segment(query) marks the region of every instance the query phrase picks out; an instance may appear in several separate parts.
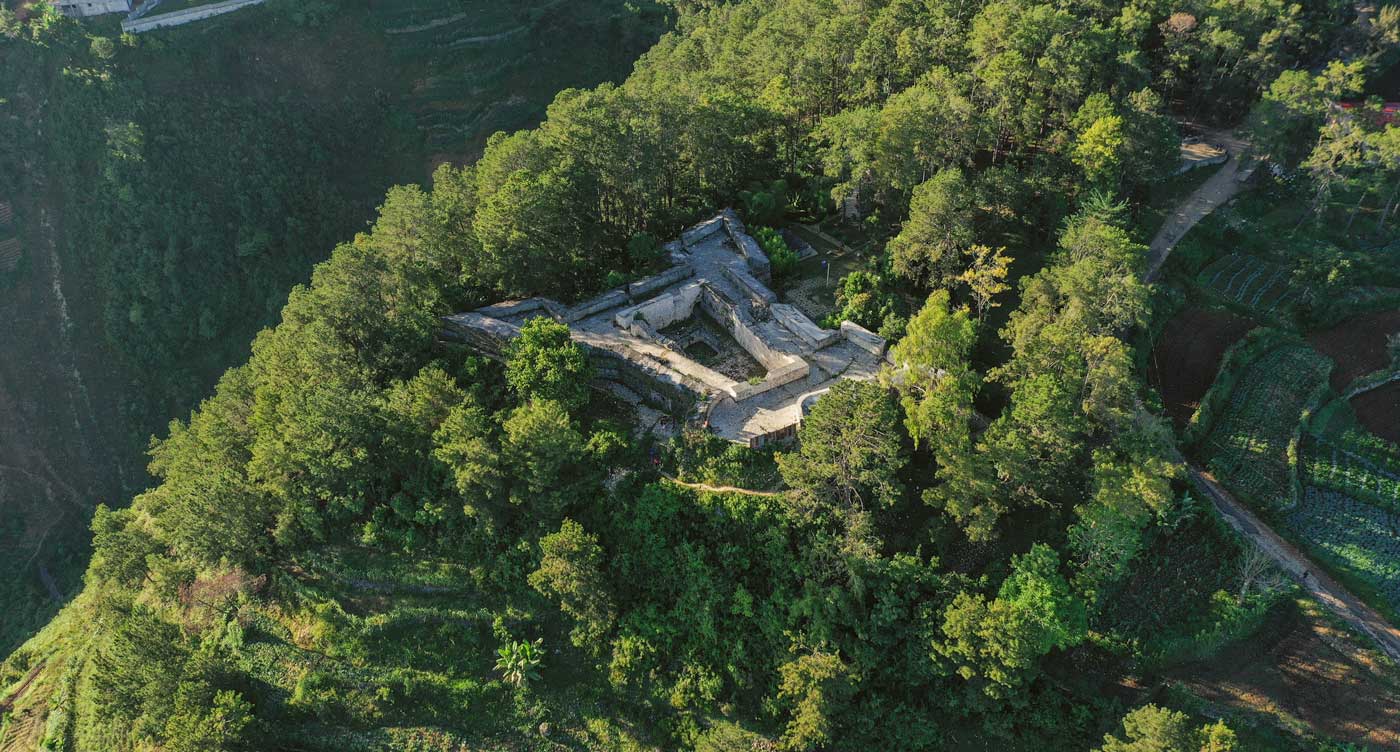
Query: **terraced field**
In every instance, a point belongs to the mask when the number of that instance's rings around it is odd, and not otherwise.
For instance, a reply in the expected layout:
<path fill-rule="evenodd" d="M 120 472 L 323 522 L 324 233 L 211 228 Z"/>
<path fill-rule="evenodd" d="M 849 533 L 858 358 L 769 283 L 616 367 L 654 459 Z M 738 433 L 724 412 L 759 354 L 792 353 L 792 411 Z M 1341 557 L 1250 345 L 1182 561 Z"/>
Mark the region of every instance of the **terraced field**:
<path fill-rule="evenodd" d="M 1230 397 L 1227 406 L 1204 443 L 1210 469 L 1236 493 L 1262 509 L 1282 508 L 1290 496 L 1289 445 L 1310 395 L 1326 381 L 1332 362 L 1303 344 L 1280 346 L 1266 353 L 1246 368 Z"/>
<path fill-rule="evenodd" d="M 1304 474 L 1309 483 L 1377 505 L 1393 513 L 1400 514 L 1400 454 L 1344 438 L 1338 440 L 1311 436 L 1304 441 L 1302 453 Z"/>
<path fill-rule="evenodd" d="M 1328 566 L 1368 589 L 1372 598 L 1395 613 L 1400 612 L 1400 447 L 1355 428 L 1333 435 L 1306 435 L 1301 445 L 1300 481 L 1305 485 L 1298 506 L 1284 514 L 1284 522 L 1295 537 L 1309 545 Z"/>
<path fill-rule="evenodd" d="M 1229 254 L 1206 267 L 1197 277 L 1197 282 L 1225 300 L 1251 309 L 1264 316 L 1288 313 L 1312 294 L 1308 288 L 1295 283 L 1287 268 L 1246 254 Z"/>
<path fill-rule="evenodd" d="M 1330 567 L 1348 576 L 1351 581 L 1364 583 L 1372 591 L 1370 600 L 1379 600 L 1394 613 L 1400 610 L 1400 516 L 1382 507 L 1324 487 L 1310 485 L 1305 488 L 1298 505 L 1283 517 L 1291 536 L 1302 541 Z"/>

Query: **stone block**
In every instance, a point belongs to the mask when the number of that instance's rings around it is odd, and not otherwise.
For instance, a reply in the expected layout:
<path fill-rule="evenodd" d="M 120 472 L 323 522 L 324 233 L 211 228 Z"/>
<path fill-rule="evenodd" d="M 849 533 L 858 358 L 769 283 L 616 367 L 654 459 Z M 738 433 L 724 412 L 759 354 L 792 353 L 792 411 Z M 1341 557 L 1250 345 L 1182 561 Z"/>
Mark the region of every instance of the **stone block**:
<path fill-rule="evenodd" d="M 726 266 L 723 271 L 724 275 L 733 282 L 754 301 L 770 305 L 777 301 L 777 296 L 761 281 L 752 274 L 740 268 L 733 266 Z"/>
<path fill-rule="evenodd" d="M 813 322 L 797 308 L 789 304 L 781 303 L 772 304 L 770 308 L 777 321 L 794 334 L 812 350 L 824 348 L 839 339 L 841 335 L 840 331 L 825 330 Z"/>
<path fill-rule="evenodd" d="M 690 266 L 676 266 L 664 272 L 631 283 L 626 286 L 626 291 L 629 297 L 635 300 L 647 296 L 687 278 L 693 275 L 694 271 Z"/>
<path fill-rule="evenodd" d="M 684 246 L 688 248 L 697 244 L 719 231 L 725 229 L 725 224 L 722 216 L 718 216 L 700 223 L 683 233 L 681 239 Z"/>
<path fill-rule="evenodd" d="M 624 289 L 616 289 L 592 299 L 585 301 L 567 309 L 564 314 L 565 321 L 572 324 L 587 317 L 612 308 L 626 305 L 629 301 Z"/>
<path fill-rule="evenodd" d="M 849 342 L 877 356 L 883 355 L 886 344 L 885 339 L 850 321 L 842 321 L 841 326 L 841 333 Z"/>

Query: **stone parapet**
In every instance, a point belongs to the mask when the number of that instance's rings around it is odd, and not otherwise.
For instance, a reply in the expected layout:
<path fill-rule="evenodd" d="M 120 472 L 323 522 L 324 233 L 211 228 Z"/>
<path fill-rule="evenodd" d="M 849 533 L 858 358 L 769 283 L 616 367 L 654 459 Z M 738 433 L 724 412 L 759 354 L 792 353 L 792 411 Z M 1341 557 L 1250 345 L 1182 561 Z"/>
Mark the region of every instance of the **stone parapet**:
<path fill-rule="evenodd" d="M 473 312 L 481 315 L 500 319 L 517 317 L 541 310 L 548 311 L 545 299 L 536 297 L 513 301 L 506 301 L 477 309 Z"/>
<path fill-rule="evenodd" d="M 566 323 L 575 323 L 587 317 L 612 308 L 625 305 L 630 301 L 624 289 L 619 288 L 603 294 L 599 296 L 566 309 L 563 316 Z"/>
<path fill-rule="evenodd" d="M 614 324 L 620 328 L 627 330 L 638 320 L 646 322 L 653 329 L 661 329 L 690 317 L 702 290 L 702 283 L 692 282 L 675 290 L 621 310 L 614 316 Z"/>
<path fill-rule="evenodd" d="M 807 378 L 810 372 L 810 366 L 805 360 L 791 356 L 783 356 L 787 362 L 769 371 L 764 379 L 760 382 L 755 384 L 743 383 L 736 384 L 731 395 L 737 401 L 746 400 L 773 389 Z"/>
<path fill-rule="evenodd" d="M 729 237 L 740 254 L 745 259 L 746 263 L 753 275 L 765 282 L 771 282 L 771 264 L 766 254 L 755 240 L 748 234 L 745 226 L 733 209 L 725 209 L 720 216 Z"/>
<path fill-rule="evenodd" d="M 769 305 L 777 301 L 777 296 L 769 288 L 753 275 L 738 267 L 725 267 L 722 273 L 754 301 L 765 305 Z"/>
<path fill-rule="evenodd" d="M 844 338 L 853 344 L 877 356 L 883 356 L 886 344 L 885 339 L 850 321 L 842 321 L 841 326 L 841 332 Z"/>
<path fill-rule="evenodd" d="M 239 10 L 246 7 L 262 4 L 265 0 L 225 0 L 225 1 L 178 10 L 137 19 L 130 19 L 122 21 L 122 31 L 135 34 L 157 29 L 178 26 Z"/>
<path fill-rule="evenodd" d="M 457 314 L 443 318 L 444 327 L 443 333 L 447 338 L 470 345 L 491 355 L 499 357 L 504 353 L 506 345 L 520 334 L 520 328 L 505 321 L 471 312 Z"/>
<path fill-rule="evenodd" d="M 681 242 L 686 248 L 696 245 L 717 232 L 726 229 L 722 215 L 713 218 L 700 223 L 682 233 Z"/>
<path fill-rule="evenodd" d="M 675 266 L 661 273 L 631 283 L 626 286 L 626 292 L 629 297 L 634 300 L 645 297 L 694 275 L 694 270 L 688 266 Z"/>
<path fill-rule="evenodd" d="M 841 337 L 841 332 L 821 328 L 798 309 L 790 304 L 776 303 L 769 307 L 774 316 L 783 326 L 796 335 L 812 350 L 818 350 L 831 344 Z"/>

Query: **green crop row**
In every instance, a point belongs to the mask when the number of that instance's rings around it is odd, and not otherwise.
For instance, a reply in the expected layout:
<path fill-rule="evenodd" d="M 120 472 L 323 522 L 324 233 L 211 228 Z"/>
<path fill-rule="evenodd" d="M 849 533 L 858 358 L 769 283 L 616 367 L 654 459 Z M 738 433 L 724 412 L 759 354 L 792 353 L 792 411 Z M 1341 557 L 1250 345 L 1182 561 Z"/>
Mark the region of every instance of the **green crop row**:
<path fill-rule="evenodd" d="M 1316 400 L 1318 391 L 1325 388 L 1331 361 L 1302 344 L 1282 345 L 1265 353 L 1243 370 L 1203 448 L 1209 459 L 1209 465 L 1235 491 L 1261 508 L 1288 506 L 1292 496 L 1292 475 L 1297 456 L 1297 431 L 1305 410 Z"/>

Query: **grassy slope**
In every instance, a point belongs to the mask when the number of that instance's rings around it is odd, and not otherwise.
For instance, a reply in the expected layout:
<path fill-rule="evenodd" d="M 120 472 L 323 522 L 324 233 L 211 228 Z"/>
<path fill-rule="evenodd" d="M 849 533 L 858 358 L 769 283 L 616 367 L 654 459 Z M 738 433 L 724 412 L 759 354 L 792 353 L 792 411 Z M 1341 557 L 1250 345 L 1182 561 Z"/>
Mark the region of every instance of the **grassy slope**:
<path fill-rule="evenodd" d="M 556 615 L 531 613 L 527 598 L 497 593 L 467 563 L 425 554 L 407 556 L 337 545 L 308 552 L 270 582 L 242 582 L 224 591 L 213 574 L 200 578 L 202 590 L 192 603 L 233 593 L 241 630 L 240 666 L 252 678 L 250 700 L 275 716 L 267 720 L 282 748 L 320 752 L 368 752 L 372 750 L 507 750 L 572 748 L 658 750 L 641 732 L 640 710 L 607 683 L 607 670 L 597 671 L 589 655 L 569 644 L 569 624 Z M 103 648 L 90 640 L 84 624 L 102 618 L 94 606 L 96 593 L 90 588 L 0 666 L 0 698 L 17 696 L 8 722 L 36 734 L 14 749 L 33 749 L 39 733 L 68 740 L 54 749 L 102 749 L 83 720 L 92 708 L 91 662 Z M 513 692 L 494 669 L 494 651 L 502 636 L 529 622 L 543 624 L 538 634 L 549 647 L 539 680 L 525 693 Z M 196 634 L 206 622 L 200 605 L 186 605 L 178 617 Z M 713 735 L 754 738 L 727 720 L 713 719 Z M 696 494 L 697 504 L 723 503 L 723 495 Z M 32 682 L 23 683 L 35 665 L 40 667 Z M 538 730 L 548 723 L 548 738 Z"/>
<path fill-rule="evenodd" d="M 231 150 L 255 137 L 273 149 L 322 150 L 329 160 L 324 183 L 342 209 L 332 214 L 304 208 L 302 220 L 325 223 L 308 231 L 322 238 L 297 251 L 299 256 L 233 273 L 229 294 L 236 300 L 213 321 L 216 336 L 159 356 L 179 370 L 156 367 L 100 323 L 131 286 L 108 272 L 132 268 L 122 259 L 100 258 L 107 225 L 98 211 L 110 201 L 88 163 L 77 165 L 79 180 L 65 181 L 53 160 L 31 160 L 14 198 L 29 256 L 5 296 L 15 364 L 23 365 L 30 377 L 0 378 L 0 412 L 8 427 L 0 447 L 0 463 L 41 479 L 0 483 L 0 508 L 8 521 L 0 529 L 0 567 L 20 574 L 0 582 L 0 601 L 16 605 L 0 624 L 0 646 L 10 649 L 55 609 L 37 576 L 37 565 L 47 565 L 63 592 L 74 592 L 85 557 L 87 516 L 98 501 L 119 505 L 146 484 L 142 455 L 147 437 L 190 409 L 226 367 L 245 359 L 252 334 L 273 321 L 290 285 L 305 278 L 312 264 L 364 225 L 389 184 L 425 181 L 434 162 L 473 160 L 491 131 L 527 127 L 538 120 L 557 89 L 621 78 L 658 32 L 665 18 L 618 0 L 572 3 L 415 0 L 391 3 L 341 2 L 319 24 L 299 26 L 279 15 L 276 3 L 186 27 L 141 36 L 137 48 L 123 50 L 118 74 L 143 103 L 129 115 L 147 131 L 150 163 L 163 172 L 168 190 L 189 195 L 193 205 L 214 205 L 215 215 L 230 198 L 224 178 L 240 168 Z M 283 130 L 288 113 L 312 125 L 344 119 L 351 136 L 311 143 Z M 60 279 L 74 325 L 69 352 L 56 338 L 55 278 Z M 53 133 L 53 106 L 39 114 L 43 93 L 15 104 L 33 107 L 23 122 L 30 134 Z M 175 271 L 192 279 L 204 269 L 200 254 L 230 255 L 230 248 L 193 244 Z M 70 131 L 101 136 L 100 109 L 69 125 Z M 50 240 L 65 260 L 59 278 L 37 253 Z M 240 112 L 240 121 L 228 122 L 201 104 L 202 96 Z M 419 32 L 385 33 L 445 18 L 455 20 Z M 114 34 L 115 22 L 104 18 L 91 25 L 91 33 Z M 156 225 L 158 215 L 142 213 L 132 225 Z"/>

